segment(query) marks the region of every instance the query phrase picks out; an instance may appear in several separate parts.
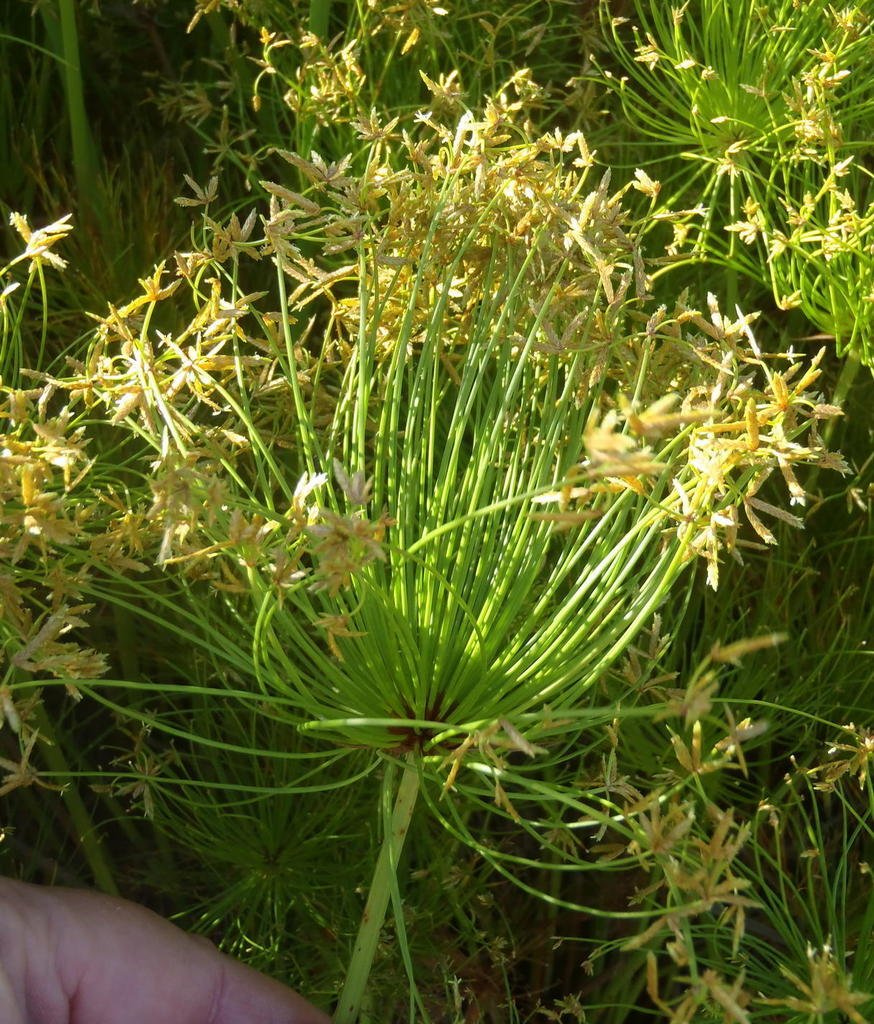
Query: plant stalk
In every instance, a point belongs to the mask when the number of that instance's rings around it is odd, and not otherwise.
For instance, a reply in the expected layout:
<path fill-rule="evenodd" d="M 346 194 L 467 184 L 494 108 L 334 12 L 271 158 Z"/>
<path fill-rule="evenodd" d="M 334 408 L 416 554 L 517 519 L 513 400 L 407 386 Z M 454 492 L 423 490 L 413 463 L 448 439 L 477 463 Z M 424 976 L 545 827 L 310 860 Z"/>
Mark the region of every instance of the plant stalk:
<path fill-rule="evenodd" d="M 38 704 L 34 716 L 40 734 L 48 743 L 39 749 L 51 771 L 67 782 L 63 799 L 75 829 L 77 837 L 98 889 L 111 895 L 118 896 L 119 892 L 105 851 L 96 828 L 74 782 L 70 780 L 70 769 L 44 707 Z"/>
<path fill-rule="evenodd" d="M 98 166 L 96 150 L 85 107 L 76 16 L 76 6 L 73 0 L 58 0 L 64 80 L 73 153 L 73 164 L 81 216 L 83 209 L 90 214 L 96 213 L 96 182 Z"/>
<path fill-rule="evenodd" d="M 374 957 L 380 932 L 384 922 L 390 896 L 392 877 L 397 873 L 397 865 L 410 824 L 419 789 L 419 774 L 412 760 L 408 759 L 398 789 L 389 827 L 383 839 L 344 985 L 334 1017 L 334 1024 L 354 1024 L 358 1019 L 364 993 Z M 386 777 L 390 786 L 391 774 Z"/>
<path fill-rule="evenodd" d="M 327 41 L 332 0 L 310 0 L 309 13 L 309 30 L 324 41 Z"/>

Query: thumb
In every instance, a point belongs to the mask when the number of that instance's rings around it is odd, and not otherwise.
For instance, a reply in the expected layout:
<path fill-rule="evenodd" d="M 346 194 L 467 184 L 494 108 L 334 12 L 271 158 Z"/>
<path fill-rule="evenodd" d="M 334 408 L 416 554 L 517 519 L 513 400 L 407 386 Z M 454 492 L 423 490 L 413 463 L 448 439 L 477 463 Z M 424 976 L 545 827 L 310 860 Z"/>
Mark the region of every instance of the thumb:
<path fill-rule="evenodd" d="M 20 1019 L 31 1024 L 152 1024 L 156 1020 L 173 1024 L 329 1024 L 329 1018 L 293 991 L 217 951 L 207 940 L 189 935 L 141 906 L 108 896 L 73 889 L 45 888 L 0 878 L 0 1006 L 4 1003 L 4 972 L 6 996 L 12 1007 L 3 1021 Z"/>

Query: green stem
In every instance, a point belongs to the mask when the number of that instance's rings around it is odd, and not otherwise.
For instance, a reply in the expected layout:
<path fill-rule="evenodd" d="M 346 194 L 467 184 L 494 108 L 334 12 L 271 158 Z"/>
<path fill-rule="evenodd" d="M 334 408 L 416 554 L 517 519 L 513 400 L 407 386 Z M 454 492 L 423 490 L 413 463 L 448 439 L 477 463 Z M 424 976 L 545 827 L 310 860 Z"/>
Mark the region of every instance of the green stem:
<path fill-rule="evenodd" d="M 73 160 L 80 211 L 84 208 L 90 213 L 96 212 L 96 192 L 97 156 L 85 108 L 76 17 L 76 6 L 73 0 L 58 0 L 60 23 L 64 78 L 73 153 Z"/>
<path fill-rule="evenodd" d="M 323 40 L 327 40 L 329 25 L 329 20 L 332 0 L 310 0 L 309 13 L 309 30 L 315 35 L 319 37 Z"/>
<path fill-rule="evenodd" d="M 860 357 L 849 351 L 844 358 L 844 362 L 839 375 L 832 398 L 834 404 L 842 406 L 846 399 L 858 373 L 861 365 Z"/>
<path fill-rule="evenodd" d="M 96 885 L 101 891 L 116 896 L 120 894 L 93 821 L 74 783 L 69 780 L 62 796 L 69 813 L 84 855 L 90 868 Z M 49 719 L 43 706 L 38 704 L 35 713 L 35 718 L 40 735 L 48 742 L 39 749 L 50 770 L 62 779 L 68 780 L 71 773 L 60 744 L 55 736 Z"/>
<path fill-rule="evenodd" d="M 138 656 L 136 630 L 133 616 L 129 608 L 114 604 L 112 609 L 118 648 L 118 659 L 124 678 L 133 682 L 142 681 Z"/>
<path fill-rule="evenodd" d="M 375 869 L 343 989 L 334 1017 L 334 1024 L 354 1024 L 358 1019 L 380 932 L 384 922 L 390 895 L 392 877 L 397 873 L 397 864 L 409 828 L 419 789 L 419 774 L 414 764 L 408 758 L 398 790 L 389 828 L 385 835 Z M 391 785 L 393 773 L 387 773 L 384 785 Z"/>
<path fill-rule="evenodd" d="M 845 357 L 831 399 L 832 403 L 843 408 L 846 400 L 858 374 L 861 364 L 860 357 L 850 350 Z M 823 443 L 827 449 L 831 446 L 838 421 L 838 417 L 832 417 L 827 423 L 822 433 Z M 809 490 L 813 491 L 819 472 L 819 468 L 815 466 L 809 478 Z"/>

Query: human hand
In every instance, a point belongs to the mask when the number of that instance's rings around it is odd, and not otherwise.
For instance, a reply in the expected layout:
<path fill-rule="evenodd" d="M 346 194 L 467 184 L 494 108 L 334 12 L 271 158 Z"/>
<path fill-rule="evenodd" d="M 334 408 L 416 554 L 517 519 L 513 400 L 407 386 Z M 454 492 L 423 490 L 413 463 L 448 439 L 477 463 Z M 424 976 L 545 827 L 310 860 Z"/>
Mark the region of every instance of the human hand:
<path fill-rule="evenodd" d="M 43 887 L 0 878 L 0 1024 L 328 1024 L 329 1018 L 285 986 L 218 952 L 206 939 L 187 934 L 145 908 L 120 899 L 81 890 Z"/>

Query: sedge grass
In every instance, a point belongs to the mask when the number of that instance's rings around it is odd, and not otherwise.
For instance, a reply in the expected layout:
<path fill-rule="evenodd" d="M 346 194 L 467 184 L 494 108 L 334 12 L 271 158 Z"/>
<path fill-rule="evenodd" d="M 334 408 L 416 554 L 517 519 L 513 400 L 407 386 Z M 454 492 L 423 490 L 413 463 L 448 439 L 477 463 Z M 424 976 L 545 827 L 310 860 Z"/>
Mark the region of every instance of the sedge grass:
<path fill-rule="evenodd" d="M 364 153 L 355 130 L 374 119 L 383 124 L 434 103 L 442 116 L 457 116 L 505 88 L 513 91 L 532 122 L 545 127 L 564 120 L 565 77 L 578 59 L 591 15 L 566 0 L 548 5 L 518 2 L 494 12 L 484 12 L 478 4 L 456 3 L 450 10 L 437 4 L 386 5 L 357 2 L 344 5 L 341 18 L 329 3 L 316 2 L 294 8 L 262 0 L 206 6 L 199 3 L 190 27 L 202 42 L 206 35 L 201 16 L 213 32 L 201 65 L 183 67 L 179 75 L 165 77 L 153 92 L 157 104 L 176 131 L 192 129 L 197 145 L 189 145 L 193 175 L 200 181 L 220 171 L 241 198 L 262 179 L 277 174 L 273 154 L 280 146 L 305 155 L 315 149 L 330 161 Z M 216 82 L 215 61 L 222 61 L 223 78 Z M 202 147 L 209 164 L 192 155 Z M 551 35 L 554 45 L 540 46 L 540 40 Z"/>
<path fill-rule="evenodd" d="M 780 309 L 800 308 L 816 329 L 833 339 L 839 355 L 848 355 L 848 376 L 837 397 L 840 402 L 859 362 L 870 363 L 871 215 L 870 173 L 864 158 L 870 147 L 874 99 L 866 69 L 870 64 L 872 41 L 870 21 L 859 5 L 836 9 L 820 0 L 806 5 L 802 17 L 790 3 L 724 5 L 703 0 L 681 9 L 635 2 L 632 19 L 613 17 L 610 3 L 601 3 L 604 31 L 622 74 L 605 69 L 605 79 L 615 90 L 637 138 L 646 138 L 670 207 L 683 206 L 695 215 L 683 232 L 696 240 L 689 255 L 724 265 L 734 290 L 740 275 L 767 285 Z"/>
<path fill-rule="evenodd" d="M 747 554 L 748 587 L 764 591 L 757 620 L 740 609 L 750 598 L 723 560 L 736 530 L 770 548 L 781 486 L 799 487 L 793 464 L 830 460 L 797 427 L 830 414 L 810 372 L 774 357 L 764 330 L 735 367 L 727 356 L 749 341 L 750 323 L 681 301 L 656 314 L 633 286 L 637 226 L 622 218 L 622 195 L 585 179 L 574 197 L 528 159 L 518 134 L 508 163 L 486 146 L 484 204 L 462 170 L 434 202 L 402 168 L 416 161 L 386 129 L 382 153 L 356 139 L 353 170 L 340 168 L 343 140 L 320 168 L 305 147 L 286 180 L 278 174 L 262 240 L 213 204 L 174 277 L 143 277 L 142 294 L 106 313 L 91 350 L 43 378 L 4 377 L 4 439 L 68 513 L 79 532 L 36 539 L 12 570 L 31 619 L 17 619 L 4 591 L 4 646 L 22 665 L 5 679 L 4 712 L 23 718 L 36 686 L 76 687 L 87 699 L 53 721 L 56 736 L 82 713 L 118 762 L 66 740 L 67 768 L 46 772 L 40 743 L 31 752 L 44 782 L 93 779 L 107 814 L 119 799 L 153 815 L 117 844 L 160 851 L 145 827 L 151 819 L 174 850 L 186 847 L 186 822 L 197 821 L 172 902 L 160 882 L 174 877 L 170 853 L 142 891 L 261 965 L 282 954 L 289 979 L 307 976 L 293 954 L 295 920 L 321 923 L 319 993 L 327 1003 L 339 985 L 358 883 L 379 857 L 375 824 L 351 836 L 362 857 L 337 876 L 342 909 L 295 892 L 291 857 L 273 886 L 259 877 L 300 810 L 344 847 L 351 837 L 317 809 L 357 816 L 389 822 L 398 776 L 414 763 L 420 790 L 404 862 L 385 825 L 387 867 L 372 891 L 392 909 L 394 940 L 382 931 L 364 1005 L 374 1017 L 482 1013 L 496 1022 L 521 1017 L 498 936 L 457 912 L 468 949 L 482 945 L 480 975 L 446 959 L 451 930 L 423 951 L 417 909 L 425 889 L 411 886 L 406 864 L 433 869 L 432 900 L 451 876 L 448 860 L 428 856 L 450 833 L 479 859 L 480 878 L 503 877 L 567 915 L 584 912 L 595 976 L 577 1007 L 610 1022 L 641 1013 L 647 985 L 672 1015 L 693 1012 L 766 1020 L 813 981 L 856 995 L 870 990 L 864 964 L 848 986 L 855 935 L 870 917 L 856 887 L 823 916 L 800 875 L 799 896 L 775 886 L 766 916 L 748 907 L 747 983 L 716 914 L 739 906 L 748 878 L 759 901 L 773 875 L 766 831 L 756 830 L 718 875 L 728 899 L 691 914 L 717 824 L 734 810 L 729 842 L 758 803 L 758 780 L 780 781 L 788 733 L 812 784 L 839 783 L 850 795 L 838 846 L 854 852 L 866 839 L 854 824 L 857 780 L 825 746 L 859 739 L 839 726 L 866 714 L 864 619 L 847 596 L 805 636 L 723 675 L 719 696 L 696 724 L 677 711 L 714 666 L 695 672 L 716 641 L 785 629 L 793 605 L 814 619 L 824 597 L 771 554 Z M 699 554 L 719 588 L 691 665 L 643 671 L 641 647 L 658 635 L 654 608 L 677 630 Z M 129 641 L 83 634 L 86 610 L 53 616 L 78 586 L 123 613 L 145 641 L 126 678 L 95 680 L 82 655 L 88 643 L 112 654 Z M 587 208 L 597 223 L 586 260 L 549 262 L 550 225 L 534 215 L 531 193 L 565 213 Z M 44 434 L 73 440 L 83 426 L 100 458 L 67 488 Z M 13 819 L 41 818 L 40 849 L 50 849 L 55 793 L 34 784 L 10 794 Z M 740 746 L 755 783 L 735 784 L 728 711 L 773 719 L 774 728 Z M 812 804 L 778 791 L 779 811 L 799 837 L 786 841 L 787 875 L 804 837 L 829 830 L 804 818 Z M 16 469 L 4 477 L 4 551 L 18 538 L 27 493 Z M 848 546 L 834 535 L 825 575 L 863 566 L 871 529 Z M 635 620 L 636 570 L 656 557 L 676 584 L 646 591 Z M 9 296 L 15 366 L 30 361 L 16 292 Z M 791 931 L 780 919 L 800 904 L 809 927 L 764 949 L 756 937 Z M 596 973 L 612 958 L 638 973 L 635 993 Z M 622 886 L 645 869 L 659 889 L 628 906 Z M 847 501 L 865 504 L 864 443 L 860 443 Z M 451 121 L 423 153 L 464 153 Z M 790 451 L 787 478 L 770 492 L 757 480 Z M 710 506 L 699 477 L 722 467 L 725 488 Z M 830 704 L 830 667 L 847 675 L 841 709 Z M 371 190 L 360 219 L 341 219 L 361 197 L 343 176 Z M 579 959 L 558 1005 L 572 1020 Z M 435 997 L 434 959 L 442 955 L 446 1003 Z M 465 900 L 480 907 L 495 883 L 481 880 Z M 17 764 L 19 737 L 4 730 L 4 752 Z M 708 462 L 715 450 L 737 454 L 736 464 Z M 663 548 L 680 544 L 688 557 L 672 564 Z M 753 988 L 777 1004 L 740 1003 Z M 527 628 L 539 636 L 531 655 L 520 637 Z M 126 724 L 127 738 L 109 730 L 110 714 Z M 215 827 L 225 848 L 210 852 L 208 838 Z M 671 390 L 681 396 L 673 407 L 656 404 Z M 46 589 L 48 561 L 63 568 Z M 128 862 L 124 882 L 145 882 Z M 273 285 L 269 255 L 285 272 Z M 658 984 L 643 969 L 652 951 Z M 327 190 L 312 182 L 332 167 Z M 614 472 L 592 472 L 609 455 Z M 71 420 L 54 416 L 69 399 Z"/>
<path fill-rule="evenodd" d="M 646 316 L 645 274 L 635 235 L 605 177 L 587 187 L 592 160 L 582 137 L 526 139 L 511 104 L 494 103 L 484 124 L 467 115 L 453 128 L 431 121 L 420 140 L 407 139 L 404 171 L 378 141 L 363 176 L 354 178 L 347 162 L 283 155 L 311 183 L 308 197 L 268 181 L 271 204 L 262 242 L 203 217 L 208 240 L 221 234 L 230 244 L 178 255 L 176 279 L 165 284 L 163 267 L 142 282 L 143 293 L 103 318 L 84 372 L 55 384 L 84 397 L 130 439 L 130 470 L 149 485 L 150 510 L 139 512 L 136 560 L 161 566 L 170 589 L 123 577 L 132 535 L 121 519 L 90 545 L 88 592 L 167 626 L 213 662 L 218 679 L 240 679 L 225 698 L 261 701 L 274 718 L 338 749 L 331 786 L 342 785 L 343 751 L 354 781 L 365 749 L 372 767 L 384 763 L 385 836 L 339 1008 L 340 1019 L 355 1019 L 389 901 L 410 971 L 396 871 L 418 791 L 458 789 L 459 799 L 497 803 L 504 817 L 520 826 L 542 806 L 586 806 L 505 762 L 504 749 L 537 759 L 558 736 L 584 725 L 600 679 L 628 650 L 699 554 L 716 584 L 722 547 L 732 548 L 739 506 L 756 529 L 766 530 L 756 510 L 782 514 L 754 497 L 764 475 L 779 465 L 793 494 L 801 492 L 792 463 L 840 464 L 803 439 L 808 417 L 827 414 L 809 388 L 818 370 L 771 371 L 753 350 L 742 351 L 750 320 L 727 321 L 711 299 L 711 320 L 684 304 Z M 278 315 L 238 289 L 253 256 L 274 258 Z M 195 745 L 204 742 L 174 703 L 189 688 L 155 684 L 169 706 L 144 720 Z M 298 238 L 324 249 L 325 270 L 297 247 Z M 456 834 L 480 847 L 456 809 L 449 805 Z M 358 256 L 337 269 L 350 232 Z M 82 681 L 79 688 L 104 702 L 103 688 Z M 188 323 L 177 304 L 195 302 Z M 393 796 L 394 762 L 404 765 Z M 604 810 L 583 811 L 603 824 Z"/>

